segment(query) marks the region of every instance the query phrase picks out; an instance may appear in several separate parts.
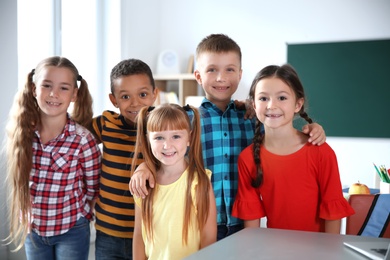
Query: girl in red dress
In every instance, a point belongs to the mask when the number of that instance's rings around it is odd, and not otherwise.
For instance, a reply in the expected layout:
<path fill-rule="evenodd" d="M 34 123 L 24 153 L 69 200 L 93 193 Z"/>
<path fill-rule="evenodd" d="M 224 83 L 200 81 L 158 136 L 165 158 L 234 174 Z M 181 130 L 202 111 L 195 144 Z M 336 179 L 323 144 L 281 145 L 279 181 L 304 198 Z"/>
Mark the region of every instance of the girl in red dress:
<path fill-rule="evenodd" d="M 314 145 L 307 142 L 308 136 L 295 129 L 293 125 L 294 116 L 298 114 L 308 122 L 313 123 L 305 111 L 305 96 L 303 87 L 295 70 L 289 65 L 281 66 L 267 66 L 258 73 L 253 81 L 249 94 L 256 112 L 257 122 L 253 144 L 243 150 L 238 159 L 239 181 L 237 194 L 233 209 L 233 216 L 243 219 L 246 227 L 259 227 L 261 217 L 267 217 L 267 228 L 275 228 L 333 233 L 340 233 L 341 218 L 354 214 L 353 210 L 343 196 L 336 155 L 330 146 L 326 143 L 320 146 Z"/>

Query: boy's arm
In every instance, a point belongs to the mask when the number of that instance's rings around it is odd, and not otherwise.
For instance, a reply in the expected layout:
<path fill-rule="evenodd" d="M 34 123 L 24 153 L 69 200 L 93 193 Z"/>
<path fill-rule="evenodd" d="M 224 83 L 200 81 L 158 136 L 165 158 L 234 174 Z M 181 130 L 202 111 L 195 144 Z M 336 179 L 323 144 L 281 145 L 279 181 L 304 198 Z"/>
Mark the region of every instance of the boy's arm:
<path fill-rule="evenodd" d="M 326 137 L 325 132 L 321 125 L 317 123 L 311 123 L 313 124 L 308 124 L 304 126 L 303 125 L 302 132 L 309 135 L 311 137 L 307 140 L 314 145 L 321 145 L 326 142 Z M 244 119 L 251 119 L 256 116 L 256 114 L 251 101 L 247 99 L 243 101 L 234 100 L 235 104 L 237 108 L 238 109 L 242 110 L 246 110 L 246 112 L 244 116 Z"/>
<path fill-rule="evenodd" d="M 201 235 L 200 248 L 203 248 L 215 242 L 216 242 L 217 236 L 217 220 L 216 205 L 214 193 L 212 187 L 211 183 L 210 181 L 209 200 L 210 202 L 208 216 L 206 223 L 202 230 Z"/>
<path fill-rule="evenodd" d="M 235 100 L 234 102 L 237 109 L 242 110 L 246 110 L 246 112 L 244 116 L 244 119 L 251 119 L 255 117 L 256 115 L 256 114 L 251 101 L 248 99 L 247 99 L 243 101 Z"/>
<path fill-rule="evenodd" d="M 155 181 L 155 180 L 151 172 L 145 163 L 141 163 L 137 168 L 131 177 L 129 184 L 129 190 L 132 195 L 138 197 L 145 198 L 148 194 L 146 183 L 148 181 L 150 187 L 154 189 Z"/>
<path fill-rule="evenodd" d="M 137 259 L 136 260 L 140 259 L 145 260 L 146 258 L 145 247 L 142 236 L 142 219 L 141 208 L 137 205 L 135 205 L 135 221 L 133 239 L 133 246 L 132 244 L 133 250 L 132 248 L 133 254 L 133 259 Z"/>
<path fill-rule="evenodd" d="M 326 137 L 325 132 L 321 125 L 320 125 L 317 123 L 313 123 L 311 124 L 303 125 L 302 132 L 310 136 L 308 140 L 308 142 L 313 144 L 314 145 L 321 145 L 326 142 Z"/>

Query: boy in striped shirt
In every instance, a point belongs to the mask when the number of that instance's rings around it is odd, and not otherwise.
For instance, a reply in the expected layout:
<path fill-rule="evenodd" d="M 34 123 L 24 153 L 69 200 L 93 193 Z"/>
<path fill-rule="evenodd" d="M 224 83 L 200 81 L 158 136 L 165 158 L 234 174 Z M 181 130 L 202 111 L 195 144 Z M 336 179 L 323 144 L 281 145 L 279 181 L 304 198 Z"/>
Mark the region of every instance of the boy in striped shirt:
<path fill-rule="evenodd" d="M 120 113 L 106 110 L 99 116 L 93 119 L 90 129 L 97 139 L 103 145 L 102 168 L 100 182 L 100 192 L 95 206 L 96 216 L 96 253 L 96 259 L 132 259 L 132 243 L 134 224 L 134 200 L 128 189 L 130 178 L 131 163 L 133 158 L 137 132 L 136 123 L 136 117 L 140 109 L 145 106 L 151 106 L 156 100 L 156 89 L 151 69 L 146 63 L 136 59 L 128 59 L 120 62 L 112 69 L 110 78 L 111 86 L 110 100 L 115 107 L 119 109 Z"/>

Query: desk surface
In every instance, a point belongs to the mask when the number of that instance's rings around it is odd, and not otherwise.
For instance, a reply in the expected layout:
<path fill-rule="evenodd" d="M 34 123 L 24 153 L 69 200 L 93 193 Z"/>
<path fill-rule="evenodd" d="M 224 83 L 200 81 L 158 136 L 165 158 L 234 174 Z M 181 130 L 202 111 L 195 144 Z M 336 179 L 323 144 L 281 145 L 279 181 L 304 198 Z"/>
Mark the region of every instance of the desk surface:
<path fill-rule="evenodd" d="M 247 228 L 234 234 L 187 257 L 186 260 L 201 259 L 201 260 L 222 259 L 226 260 L 231 259 L 311 259 L 319 260 L 324 259 L 330 259 L 334 260 L 339 259 L 345 260 L 350 259 L 368 259 L 343 245 L 343 241 L 388 241 L 390 244 L 390 239 L 345 235 L 341 235 L 313 232 L 308 232 L 287 230 L 260 228 Z"/>

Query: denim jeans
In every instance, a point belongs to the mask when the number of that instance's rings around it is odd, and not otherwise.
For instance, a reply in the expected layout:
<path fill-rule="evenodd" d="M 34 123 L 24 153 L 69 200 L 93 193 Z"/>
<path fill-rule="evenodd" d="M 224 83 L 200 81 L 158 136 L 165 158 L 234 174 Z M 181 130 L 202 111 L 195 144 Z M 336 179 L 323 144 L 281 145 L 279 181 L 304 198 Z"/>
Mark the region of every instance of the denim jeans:
<path fill-rule="evenodd" d="M 47 237 L 41 236 L 32 231 L 27 237 L 25 243 L 25 248 L 27 260 L 77 260 L 88 260 L 90 241 L 90 221 L 83 217 L 82 216 L 71 229 L 64 234 L 55 236 Z"/>
<path fill-rule="evenodd" d="M 120 260 L 118 259 L 132 260 L 132 238 L 123 238 L 111 236 L 102 232 L 97 229 L 96 233 L 95 252 L 96 260 Z"/>
<path fill-rule="evenodd" d="M 218 241 L 239 231 L 243 229 L 244 228 L 243 224 L 239 224 L 239 225 L 230 226 L 222 225 L 218 225 L 217 228 L 217 241 Z"/>

